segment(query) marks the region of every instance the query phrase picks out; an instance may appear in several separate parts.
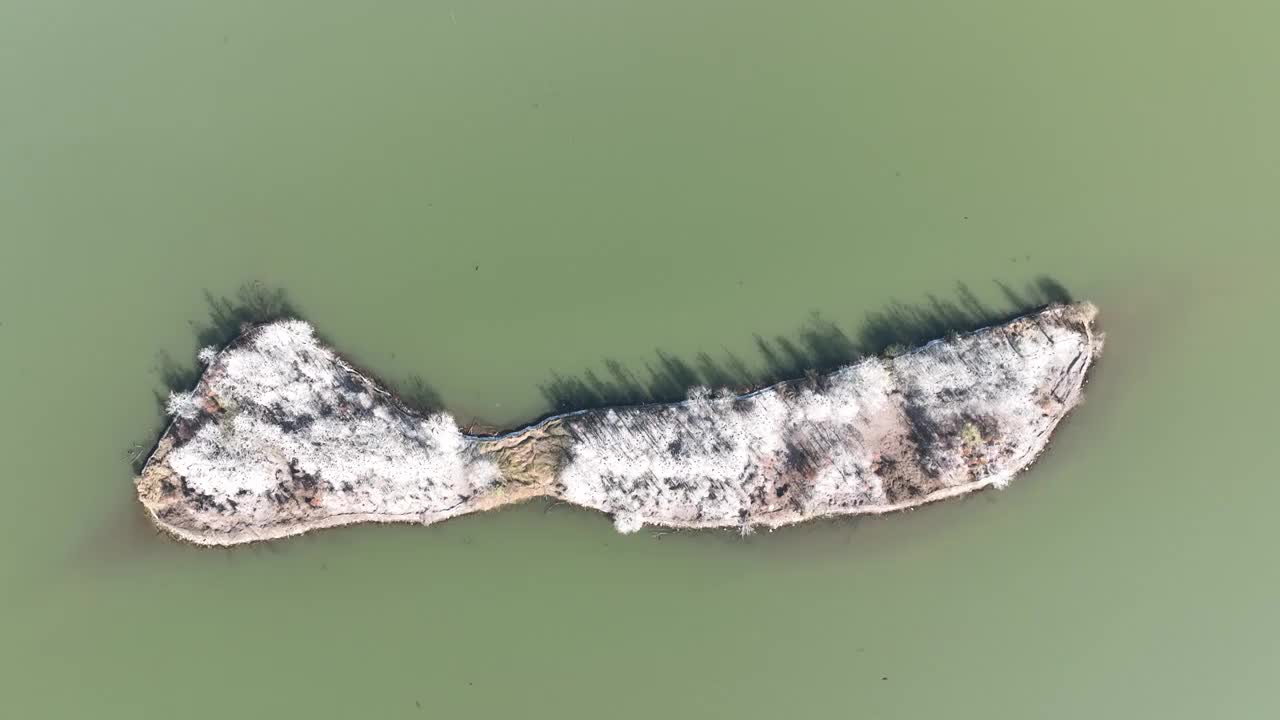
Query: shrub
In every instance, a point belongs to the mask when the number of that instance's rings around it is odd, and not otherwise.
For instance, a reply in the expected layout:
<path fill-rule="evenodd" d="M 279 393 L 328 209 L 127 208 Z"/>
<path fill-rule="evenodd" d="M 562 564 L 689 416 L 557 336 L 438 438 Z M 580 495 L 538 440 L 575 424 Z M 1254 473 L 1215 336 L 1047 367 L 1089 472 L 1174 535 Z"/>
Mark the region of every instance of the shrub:
<path fill-rule="evenodd" d="M 198 416 L 201 410 L 201 405 L 192 392 L 170 392 L 166 405 L 167 413 L 178 418 L 191 420 Z"/>

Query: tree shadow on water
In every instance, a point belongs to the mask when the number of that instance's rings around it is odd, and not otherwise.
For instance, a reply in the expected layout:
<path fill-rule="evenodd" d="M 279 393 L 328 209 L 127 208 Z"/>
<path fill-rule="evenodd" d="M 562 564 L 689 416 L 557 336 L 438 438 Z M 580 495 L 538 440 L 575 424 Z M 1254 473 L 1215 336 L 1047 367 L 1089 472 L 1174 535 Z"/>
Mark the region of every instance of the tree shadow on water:
<path fill-rule="evenodd" d="M 219 351 L 232 344 L 253 326 L 288 318 L 301 318 L 301 314 L 283 289 L 270 287 L 258 281 L 242 284 L 233 295 L 219 296 L 207 290 L 203 293 L 208 313 L 204 319 L 189 322 L 198 347 L 211 347 Z M 181 362 L 163 349 L 157 353 L 153 369 L 161 382 L 161 389 L 153 391 L 160 418 L 160 425 L 149 437 L 157 440 L 167 424 L 166 404 L 170 393 L 190 391 L 196 386 L 203 372 L 203 366 L 193 358 Z M 419 375 L 411 375 L 399 382 L 390 382 L 364 368 L 356 366 L 357 370 L 393 393 L 406 408 L 420 415 L 428 415 L 440 411 L 445 407 L 438 391 Z M 145 443 L 135 444 L 129 451 L 130 461 L 135 473 L 140 472 L 154 446 L 154 440 L 148 449 Z M 330 343 L 317 331 L 322 342 Z M 352 363 L 348 355 L 343 359 Z"/>
<path fill-rule="evenodd" d="M 704 351 L 686 359 L 658 348 L 652 359 L 636 369 L 615 359 L 605 358 L 600 369 L 588 369 L 577 375 L 554 374 L 539 389 L 555 413 L 608 406 L 678 401 L 693 387 L 702 385 L 743 391 L 810 374 L 825 372 L 874 354 L 895 353 L 947 335 L 997 324 L 1051 303 L 1071 302 L 1071 293 L 1055 279 L 1043 275 L 1020 290 L 1003 283 L 996 283 L 1008 306 L 1000 310 L 983 303 L 965 284 L 957 285 L 954 300 L 931 296 L 919 304 L 892 303 L 867 315 L 858 330 L 851 334 L 814 312 L 793 336 L 754 337 L 757 360 L 749 362 L 728 350 L 717 357 Z M 232 296 L 218 296 L 205 290 L 208 318 L 190 323 L 199 346 L 223 349 L 255 325 L 301 315 L 283 290 L 252 281 L 241 286 Z M 140 471 L 167 422 L 164 409 L 169 392 L 185 392 L 196 386 L 203 368 L 193 359 L 182 363 L 163 351 L 157 354 L 155 369 L 164 389 L 155 393 L 161 424 L 146 443 L 138 443 L 128 452 L 135 473 Z M 393 393 L 406 408 L 422 416 L 444 410 L 441 394 L 419 375 L 411 375 L 399 382 L 388 382 L 356 364 L 354 368 Z"/>
<path fill-rule="evenodd" d="M 208 317 L 200 321 L 189 321 L 198 346 L 222 349 L 254 325 L 299 315 L 283 289 L 269 287 L 259 282 L 255 281 L 243 284 L 232 297 L 220 297 L 207 290 L 203 293 L 208 309 Z M 159 351 L 155 369 L 167 391 L 189 391 L 198 380 L 202 370 L 198 363 L 178 361 L 165 351 Z"/>
<path fill-rule="evenodd" d="M 283 289 L 268 287 L 260 282 L 254 281 L 242 285 L 233 297 L 218 297 L 207 290 L 203 292 L 209 311 L 209 317 L 200 323 L 192 323 L 199 346 L 223 347 L 253 325 L 298 316 L 298 312 Z"/>
<path fill-rule="evenodd" d="M 555 413 L 608 406 L 671 402 L 683 399 L 690 388 L 701 385 L 728 388 L 740 392 L 811 374 L 826 372 L 868 356 L 882 354 L 895 355 L 928 341 L 1001 323 L 1050 304 L 1072 302 L 1072 295 L 1063 284 L 1048 276 L 1040 276 L 1020 291 L 1005 283 L 996 283 L 1008 306 L 1000 309 L 984 304 L 966 284 L 957 284 L 954 300 L 931 295 L 921 304 L 892 303 L 867 315 L 858 330 L 851 334 L 814 312 L 793 337 L 755 337 L 755 348 L 761 362 L 751 365 L 730 351 L 717 358 L 703 351 L 688 361 L 661 349 L 640 369 L 633 369 L 614 359 L 603 359 L 603 373 L 589 369 L 576 376 L 555 373 L 539 389 Z"/>
<path fill-rule="evenodd" d="M 218 296 L 205 289 L 204 294 L 209 316 L 201 320 L 189 322 L 199 347 L 211 347 L 221 350 L 254 325 L 290 317 L 298 317 L 298 312 L 282 289 L 269 287 L 259 281 L 244 283 L 232 296 Z M 153 369 L 161 382 L 161 389 L 154 390 L 153 394 L 159 413 L 159 427 L 150 434 L 151 444 L 137 443 L 128 451 L 129 461 L 135 473 L 141 472 L 167 422 L 166 404 L 170 393 L 190 391 L 197 383 L 203 371 L 202 366 L 193 358 L 182 362 L 166 351 L 162 350 L 156 353 Z"/>

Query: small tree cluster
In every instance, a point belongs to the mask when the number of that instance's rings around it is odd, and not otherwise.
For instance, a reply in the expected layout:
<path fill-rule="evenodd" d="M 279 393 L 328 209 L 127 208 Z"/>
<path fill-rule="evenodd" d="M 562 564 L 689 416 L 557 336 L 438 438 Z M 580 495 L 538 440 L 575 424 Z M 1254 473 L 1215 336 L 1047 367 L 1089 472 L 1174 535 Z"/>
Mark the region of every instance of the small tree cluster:
<path fill-rule="evenodd" d="M 166 402 L 166 412 L 173 417 L 188 420 L 196 418 L 201 410 L 201 404 L 198 398 L 191 392 L 181 392 L 171 391 Z"/>

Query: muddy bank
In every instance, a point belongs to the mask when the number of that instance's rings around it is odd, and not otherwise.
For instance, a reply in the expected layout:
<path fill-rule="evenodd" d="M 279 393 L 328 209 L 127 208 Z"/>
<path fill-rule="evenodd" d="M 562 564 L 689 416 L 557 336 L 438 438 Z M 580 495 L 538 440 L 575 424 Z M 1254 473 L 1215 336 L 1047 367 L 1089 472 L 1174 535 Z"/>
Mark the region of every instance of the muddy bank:
<path fill-rule="evenodd" d="M 1097 309 L 1086 303 L 1050 307 L 1000 325 L 936 341 L 893 358 L 869 358 L 830 373 L 779 383 L 747 394 L 695 387 L 684 402 L 586 410 L 552 417 L 529 427 L 489 437 L 464 434 L 449 415 L 418 415 L 317 340 L 308 324 L 291 319 L 252 328 L 226 348 L 201 351 L 205 369 L 194 391 L 170 397 L 172 421 L 136 481 L 139 499 L 161 529 L 201 545 L 228 545 L 293 535 L 324 527 L 363 522 L 429 523 L 547 495 L 610 514 L 622 533 L 644 526 L 774 528 L 816 517 L 890 512 L 1008 482 L 1044 449 L 1055 426 L 1080 401 L 1084 380 L 1103 343 L 1093 325 Z"/>

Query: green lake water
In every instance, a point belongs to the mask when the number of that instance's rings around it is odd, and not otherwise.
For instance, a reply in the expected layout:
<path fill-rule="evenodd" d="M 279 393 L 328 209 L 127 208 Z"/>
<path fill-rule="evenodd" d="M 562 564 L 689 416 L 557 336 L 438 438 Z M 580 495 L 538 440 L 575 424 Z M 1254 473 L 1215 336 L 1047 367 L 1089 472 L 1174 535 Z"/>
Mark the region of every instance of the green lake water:
<path fill-rule="evenodd" d="M 488 717 L 1275 718 L 1280 649 L 1275 355 L 1280 171 L 1280 5 L 1263 2 L 515 2 L 14 2 L 0 5 L 0 716 L 18 718 Z M 232 298 L 246 281 L 279 290 L 342 351 L 394 384 L 421 376 L 460 419 L 508 426 L 549 412 L 546 383 L 618 365 L 641 375 L 660 358 L 734 357 L 758 367 L 757 338 L 798 338 L 815 313 L 853 338 L 892 303 L 955 302 L 962 283 L 992 308 L 1012 309 L 1000 284 L 1019 291 L 1043 275 L 1099 305 L 1109 342 L 1080 409 L 1063 427 L 1047 456 L 1009 489 L 886 518 L 818 523 L 742 539 L 726 533 L 616 535 L 605 516 L 541 503 L 429 527 L 351 528 L 231 551 L 194 549 L 152 534 L 132 496 L 129 448 L 155 441 L 166 355 L 190 369 L 212 298 Z"/>

